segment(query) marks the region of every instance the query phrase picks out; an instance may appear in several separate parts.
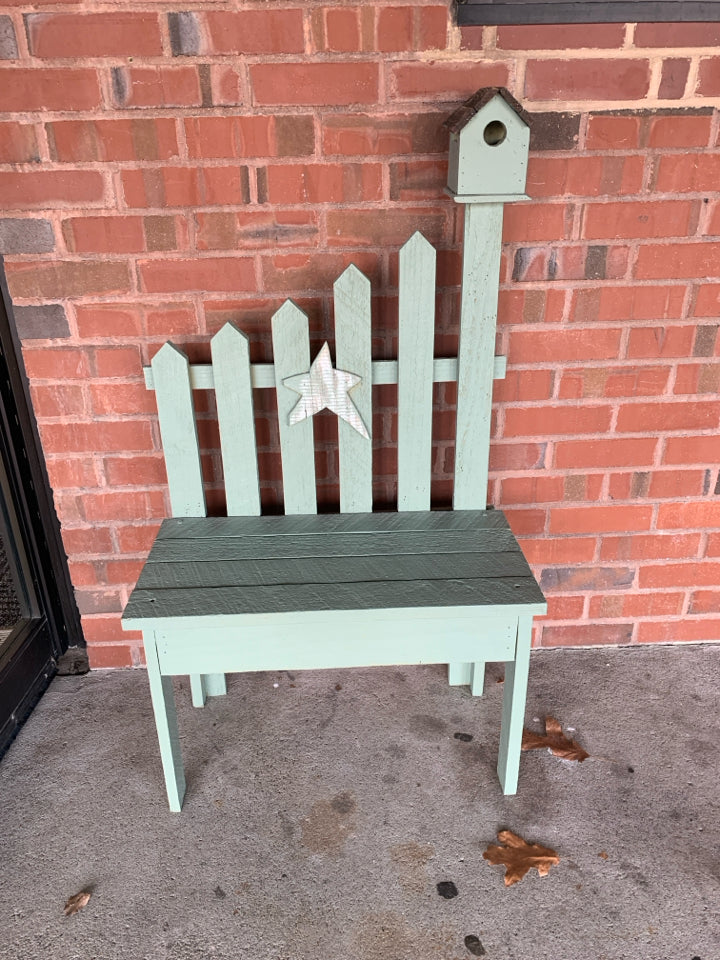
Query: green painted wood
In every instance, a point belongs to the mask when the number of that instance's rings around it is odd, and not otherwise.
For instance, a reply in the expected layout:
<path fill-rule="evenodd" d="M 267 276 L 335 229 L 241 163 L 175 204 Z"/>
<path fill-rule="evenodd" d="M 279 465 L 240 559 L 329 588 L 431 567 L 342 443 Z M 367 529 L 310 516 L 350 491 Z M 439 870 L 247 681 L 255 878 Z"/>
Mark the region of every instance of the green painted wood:
<path fill-rule="evenodd" d="M 203 674 L 190 674 L 190 681 L 192 705 L 196 708 L 201 708 L 205 706 L 207 696 L 207 692 L 205 686 L 205 678 Z"/>
<path fill-rule="evenodd" d="M 504 794 L 511 795 L 517 793 L 517 788 L 528 678 L 532 630 L 532 616 L 520 615 L 518 619 L 517 632 L 517 643 L 513 658 L 509 658 L 505 665 L 505 672 L 499 756 L 497 770 Z"/>
<path fill-rule="evenodd" d="M 313 424 L 311 417 L 296 424 L 289 424 L 288 419 L 299 398 L 297 393 L 282 384 L 284 379 L 308 371 L 310 367 L 308 318 L 295 304 L 288 300 L 272 317 L 272 335 L 282 464 L 284 505 L 286 514 L 315 514 L 316 503 Z"/>
<path fill-rule="evenodd" d="M 208 696 L 224 696 L 227 692 L 226 677 L 224 672 L 210 673 L 204 676 L 204 681 L 206 690 Z"/>
<path fill-rule="evenodd" d="M 181 588 L 283 585 L 310 583 L 324 584 L 386 581 L 400 583 L 419 579 L 426 580 L 473 579 L 529 576 L 526 560 L 518 550 L 501 553 L 467 553 L 404 555 L 334 557 L 330 558 L 214 560 L 146 563 L 138 583 L 139 589 L 150 591 Z"/>
<path fill-rule="evenodd" d="M 472 678 L 472 664 L 468 662 L 448 663 L 448 681 L 449 685 L 470 685 Z"/>
<path fill-rule="evenodd" d="M 436 249 L 417 231 L 401 249 L 399 257 L 398 427 L 398 511 L 429 510 L 432 448 L 432 411 Z"/>
<path fill-rule="evenodd" d="M 453 507 L 457 510 L 482 509 L 486 504 L 495 338 L 503 208 L 501 203 L 488 204 L 468 204 L 465 209 L 462 300 L 458 368 L 458 393 Z"/>
<path fill-rule="evenodd" d="M 444 535 L 459 532 L 476 532 L 479 538 L 494 530 L 503 530 L 512 535 L 506 518 L 501 510 L 455 512 L 435 511 L 382 512 L 359 514 L 331 514 L 288 516 L 272 516 L 239 518 L 210 517 L 199 520 L 191 518 L 169 518 L 163 521 L 157 539 L 216 539 L 224 537 L 262 537 L 341 533 L 346 534 L 403 534 L 415 532 L 440 532 Z"/>
<path fill-rule="evenodd" d="M 362 377 L 361 381 L 349 394 L 369 434 L 372 430 L 371 292 L 369 280 L 352 264 L 343 273 L 333 285 L 334 296 L 336 368 Z M 363 436 L 348 423 L 338 418 L 338 442 L 341 513 L 372 511 L 372 442 Z"/>
<path fill-rule="evenodd" d="M 159 423 L 166 467 L 172 513 L 176 516 L 204 516 L 206 512 L 194 409 L 189 378 L 187 357 L 168 341 L 152 359 L 153 376 L 155 381 Z"/>
<path fill-rule="evenodd" d="M 470 687 L 471 685 L 471 692 L 473 696 L 482 696 L 484 691 L 485 673 L 485 662 L 476 660 L 472 665 Z"/>
<path fill-rule="evenodd" d="M 154 631 L 144 631 L 143 636 L 147 665 L 147 670 L 163 770 L 170 810 L 177 813 L 181 810 L 186 784 L 182 761 L 172 680 L 170 676 L 162 675 L 158 655 Z"/>
<path fill-rule="evenodd" d="M 282 620 L 238 629 L 220 628 L 207 633 L 204 644 L 198 645 L 196 633 L 181 628 L 159 631 L 158 652 L 163 673 L 181 675 L 202 668 L 239 672 L 253 670 L 336 669 L 350 667 L 444 662 L 449 652 L 462 659 L 484 654 L 488 659 L 503 660 L 513 654 L 517 618 L 492 616 L 484 619 L 473 617 L 446 619 L 440 630 L 437 620 L 413 620 L 412 630 L 399 630 L 395 620 L 384 621 L 378 617 L 344 620 L 336 628 L 328 627 L 321 621 L 290 625 Z"/>
<path fill-rule="evenodd" d="M 250 373 L 249 344 L 247 337 L 231 323 L 226 323 L 212 339 L 211 344 L 217 412 L 222 454 L 224 482 L 228 515 L 261 515 L 255 432 L 254 411 Z"/>
<path fill-rule="evenodd" d="M 398 382 L 398 360 L 393 360 L 372 361 L 372 385 L 394 384 Z M 251 364 L 251 381 L 253 389 L 273 388 L 276 386 L 274 364 Z M 204 364 L 192 364 L 189 369 L 192 389 L 210 390 L 215 388 L 212 366 Z M 433 365 L 433 382 L 453 382 L 457 380 L 457 358 L 435 358 Z M 506 374 L 506 357 L 496 356 L 494 360 L 494 379 L 503 379 Z M 155 386 L 151 367 L 143 368 L 146 387 L 152 390 Z"/>

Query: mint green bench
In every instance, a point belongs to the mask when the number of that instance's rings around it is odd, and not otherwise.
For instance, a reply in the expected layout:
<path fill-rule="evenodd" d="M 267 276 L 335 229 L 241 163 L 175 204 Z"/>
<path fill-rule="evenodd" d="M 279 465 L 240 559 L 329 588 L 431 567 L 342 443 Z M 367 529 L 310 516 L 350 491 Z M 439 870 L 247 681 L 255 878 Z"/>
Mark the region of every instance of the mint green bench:
<path fill-rule="evenodd" d="M 417 233 L 400 251 L 398 361 L 371 361 L 370 281 L 350 266 L 334 284 L 335 324 L 334 365 L 324 349 L 311 366 L 307 318 L 290 300 L 272 317 L 273 364 L 250 364 L 247 338 L 230 323 L 211 339 L 212 365 L 190 365 L 185 355 L 169 342 L 156 354 L 145 378 L 156 394 L 173 517 L 164 521 L 123 616 L 124 627 L 142 632 L 170 810 L 179 811 L 186 791 L 171 677 L 190 674 L 193 704 L 225 693 L 225 673 L 446 663 L 450 684 L 470 684 L 473 694 L 482 694 L 485 661 L 505 663 L 504 698 L 500 723 L 498 775 L 505 794 L 516 793 L 533 618 L 546 611 L 545 600 L 501 511 L 486 509 L 492 379 L 504 376 L 504 359 L 494 357 L 495 320 L 498 276 L 501 203 L 480 203 L 467 206 L 461 335 L 458 358 L 434 358 L 435 250 Z M 397 511 L 372 513 L 372 385 L 398 384 Z M 457 427 L 453 510 L 430 510 L 433 383 L 458 381 Z M 276 390 L 282 466 L 285 516 L 261 516 L 252 392 L 265 389 Z M 206 517 L 192 390 L 215 390 L 228 517 Z M 323 405 L 338 412 L 340 513 L 317 515 L 312 413 Z"/>

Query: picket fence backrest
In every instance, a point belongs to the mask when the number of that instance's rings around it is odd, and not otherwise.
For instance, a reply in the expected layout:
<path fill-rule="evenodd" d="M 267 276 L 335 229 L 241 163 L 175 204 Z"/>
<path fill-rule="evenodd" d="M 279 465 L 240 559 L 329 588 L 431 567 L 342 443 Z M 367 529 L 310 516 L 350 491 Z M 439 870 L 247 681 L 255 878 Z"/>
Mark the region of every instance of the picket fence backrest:
<path fill-rule="evenodd" d="M 467 223 L 465 257 L 476 257 L 483 266 L 480 290 L 471 270 L 465 270 L 463 317 L 472 316 L 473 323 L 463 327 L 457 358 L 434 358 L 436 250 L 419 232 L 400 249 L 398 360 L 371 361 L 371 282 L 351 264 L 334 283 L 335 345 L 334 369 L 354 374 L 360 380 L 347 393 L 361 421 L 358 427 L 338 417 L 340 512 L 372 512 L 372 442 L 359 428 L 372 429 L 372 385 L 398 383 L 398 448 L 397 509 L 403 511 L 430 510 L 433 382 L 458 381 L 454 508 L 483 510 L 486 505 L 492 381 L 505 375 L 505 358 L 494 356 L 495 318 L 499 248 L 483 228 L 501 205 L 489 204 L 465 212 L 478 218 L 477 230 Z M 248 337 L 229 322 L 211 339 L 211 365 L 190 365 L 183 351 L 166 342 L 145 370 L 146 385 L 155 390 L 173 517 L 205 517 L 206 508 L 192 390 L 215 390 L 228 516 L 260 515 L 261 511 L 252 390 L 275 388 L 277 396 L 285 514 L 314 514 L 317 510 L 312 417 L 289 422 L 301 394 L 283 382 L 309 372 L 311 365 L 308 317 L 289 299 L 272 317 L 273 364 L 250 364 Z"/>

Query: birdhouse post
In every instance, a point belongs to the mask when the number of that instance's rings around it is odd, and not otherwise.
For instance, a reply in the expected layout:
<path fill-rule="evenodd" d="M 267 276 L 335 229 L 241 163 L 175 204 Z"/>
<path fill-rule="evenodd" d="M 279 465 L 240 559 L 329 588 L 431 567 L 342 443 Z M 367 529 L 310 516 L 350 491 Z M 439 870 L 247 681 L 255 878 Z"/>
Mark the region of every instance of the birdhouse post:
<path fill-rule="evenodd" d="M 480 89 L 447 119 L 446 124 L 450 131 L 449 171 L 447 193 L 458 203 L 465 204 L 463 269 L 458 370 L 457 433 L 464 441 L 456 445 L 453 509 L 485 509 L 487 502 L 487 469 L 489 450 L 494 356 L 503 214 L 504 202 L 529 199 L 525 194 L 530 126 L 530 119 L 517 101 L 503 88 Z M 484 385 L 481 392 L 469 386 L 478 381 Z"/>

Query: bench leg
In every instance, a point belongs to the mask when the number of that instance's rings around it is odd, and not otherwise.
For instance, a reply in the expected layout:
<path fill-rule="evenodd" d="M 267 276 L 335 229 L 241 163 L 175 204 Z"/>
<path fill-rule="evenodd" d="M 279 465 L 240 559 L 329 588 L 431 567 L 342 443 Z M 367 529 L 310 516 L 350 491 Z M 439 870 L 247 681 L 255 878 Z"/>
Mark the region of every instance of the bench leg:
<path fill-rule="evenodd" d="M 482 696 L 484 686 L 485 664 L 482 660 L 474 663 L 454 663 L 448 664 L 448 681 L 449 685 L 470 685 L 473 696 Z"/>
<path fill-rule="evenodd" d="M 225 675 L 221 674 L 194 674 L 190 675 L 191 692 L 193 706 L 200 708 L 204 706 L 208 696 L 218 696 L 225 695 L 227 691 Z"/>
<path fill-rule="evenodd" d="M 177 813 L 181 810 L 186 786 L 179 740 L 176 710 L 171 677 L 161 675 L 154 638 L 153 634 L 144 636 L 148 675 L 162 763 L 170 810 Z"/>
<path fill-rule="evenodd" d="M 499 758 L 497 771 L 504 794 L 511 795 L 517 793 L 517 788 L 528 679 L 532 623 L 532 616 L 520 616 L 518 620 L 517 638 L 515 660 L 505 663 L 505 673 Z"/>

